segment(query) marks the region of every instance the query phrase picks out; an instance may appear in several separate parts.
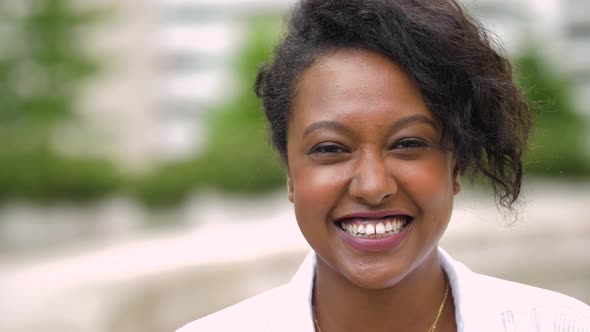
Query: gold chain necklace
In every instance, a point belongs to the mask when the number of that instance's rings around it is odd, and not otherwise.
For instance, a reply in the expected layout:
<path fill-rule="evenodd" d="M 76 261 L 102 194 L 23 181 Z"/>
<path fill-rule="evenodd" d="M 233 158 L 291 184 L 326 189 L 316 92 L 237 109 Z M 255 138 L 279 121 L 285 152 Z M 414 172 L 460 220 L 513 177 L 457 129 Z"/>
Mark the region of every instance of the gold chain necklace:
<path fill-rule="evenodd" d="M 441 304 L 440 304 L 432 326 L 426 331 L 429 332 L 435 332 L 437 324 L 441 316 L 445 306 L 447 299 L 449 291 L 449 284 L 447 279 L 445 290 Z M 313 308 L 313 314 L 312 312 L 314 322 L 314 326 L 317 331 L 318 332 L 322 332 L 322 330 L 317 319 L 317 317 L 316 313 L 317 309 L 315 307 L 311 307 Z"/>

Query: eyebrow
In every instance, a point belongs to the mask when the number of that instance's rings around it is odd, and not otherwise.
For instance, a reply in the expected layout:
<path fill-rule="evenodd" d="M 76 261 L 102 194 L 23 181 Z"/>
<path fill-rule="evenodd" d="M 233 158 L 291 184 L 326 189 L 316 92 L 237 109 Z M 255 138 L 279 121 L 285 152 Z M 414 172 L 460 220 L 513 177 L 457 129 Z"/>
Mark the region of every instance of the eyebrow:
<path fill-rule="evenodd" d="M 348 127 L 338 122 L 332 121 L 320 121 L 312 124 L 306 128 L 303 134 L 303 138 L 309 135 L 313 132 L 322 129 L 329 129 L 341 132 L 352 133 L 352 130 Z M 412 123 L 419 122 L 427 124 L 431 126 L 435 129 L 439 129 L 437 125 L 432 119 L 420 114 L 410 116 L 406 117 L 398 121 L 391 126 L 389 130 L 391 133 Z"/>
<path fill-rule="evenodd" d="M 320 129 L 331 129 L 337 131 L 349 133 L 353 132 L 351 130 L 351 129 L 344 125 L 338 122 L 332 121 L 320 121 L 314 123 L 305 129 L 303 136 L 304 137 L 308 136 L 311 133 Z"/>
<path fill-rule="evenodd" d="M 438 130 L 438 126 L 433 120 L 426 116 L 421 114 L 417 114 L 415 115 L 414 115 L 403 118 L 395 123 L 390 127 L 390 132 L 394 132 L 412 123 L 418 122 L 427 124 L 431 126 L 436 130 Z"/>

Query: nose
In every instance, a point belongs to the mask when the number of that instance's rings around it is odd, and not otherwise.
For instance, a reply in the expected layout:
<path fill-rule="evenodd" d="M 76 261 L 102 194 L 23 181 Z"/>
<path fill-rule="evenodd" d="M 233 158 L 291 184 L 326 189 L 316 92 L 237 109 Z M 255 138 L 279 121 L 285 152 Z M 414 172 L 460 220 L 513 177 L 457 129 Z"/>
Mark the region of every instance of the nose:
<path fill-rule="evenodd" d="M 387 165 L 387 162 L 384 157 L 377 154 L 371 154 L 367 153 L 359 159 L 355 168 L 354 175 L 349 186 L 349 192 L 354 198 L 364 204 L 372 206 L 378 206 L 384 202 L 398 190 L 397 184 L 393 175 Z"/>

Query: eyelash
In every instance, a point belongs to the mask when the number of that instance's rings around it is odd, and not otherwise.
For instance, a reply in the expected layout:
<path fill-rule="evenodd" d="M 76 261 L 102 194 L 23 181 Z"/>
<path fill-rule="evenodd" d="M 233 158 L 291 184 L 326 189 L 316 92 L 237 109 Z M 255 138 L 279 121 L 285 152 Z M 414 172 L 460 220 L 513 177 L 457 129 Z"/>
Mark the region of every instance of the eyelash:
<path fill-rule="evenodd" d="M 420 149 L 428 147 L 427 143 L 419 139 L 409 138 L 407 139 L 403 139 L 393 144 L 390 149 L 394 150 L 395 149 L 399 150 L 408 151 L 414 149 Z M 347 153 L 348 151 L 340 145 L 327 143 L 329 144 L 319 144 L 315 146 L 309 150 L 308 154 L 326 154 Z"/>
<path fill-rule="evenodd" d="M 310 149 L 311 150 L 307 153 L 310 154 L 329 154 L 343 152 L 347 152 L 344 148 L 338 145 L 334 144 L 319 144 Z"/>
<path fill-rule="evenodd" d="M 405 150 L 413 149 L 424 148 L 428 147 L 428 144 L 422 140 L 410 138 L 411 139 L 402 139 L 402 140 L 395 143 L 392 147 L 392 149 L 398 147 Z M 406 146 L 409 145 L 411 146 Z"/>

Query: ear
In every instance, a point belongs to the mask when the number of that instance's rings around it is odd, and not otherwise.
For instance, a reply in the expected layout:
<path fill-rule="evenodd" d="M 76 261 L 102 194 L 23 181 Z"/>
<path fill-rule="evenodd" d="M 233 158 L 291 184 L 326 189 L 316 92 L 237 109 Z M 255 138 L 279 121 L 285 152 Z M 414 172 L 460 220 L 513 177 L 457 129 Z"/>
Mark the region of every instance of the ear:
<path fill-rule="evenodd" d="M 456 195 L 460 193 L 461 189 L 461 166 L 459 161 L 455 159 L 454 161 L 453 170 L 453 194 Z"/>
<path fill-rule="evenodd" d="M 288 197 L 289 201 L 293 203 L 294 201 L 294 195 L 293 182 L 291 177 L 289 173 L 287 176 L 287 177 Z"/>

